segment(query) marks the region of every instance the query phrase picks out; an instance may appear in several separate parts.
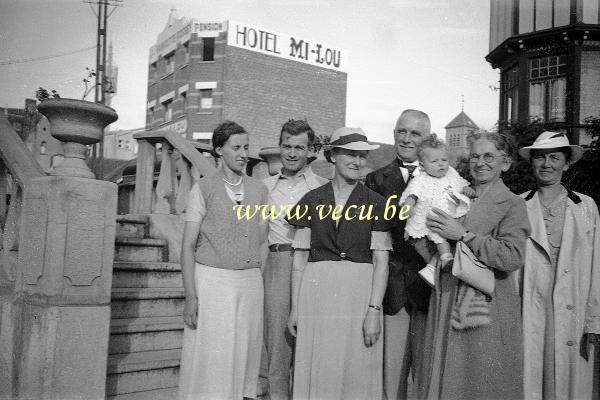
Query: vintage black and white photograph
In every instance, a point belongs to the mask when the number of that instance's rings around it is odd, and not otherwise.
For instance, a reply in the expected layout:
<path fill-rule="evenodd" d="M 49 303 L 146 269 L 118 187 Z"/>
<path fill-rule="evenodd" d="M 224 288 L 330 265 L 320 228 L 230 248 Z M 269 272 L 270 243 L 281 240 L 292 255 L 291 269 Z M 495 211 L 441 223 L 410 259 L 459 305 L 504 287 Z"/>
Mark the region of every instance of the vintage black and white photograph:
<path fill-rule="evenodd" d="M 0 0 L 0 400 L 51 400 L 600 400 L 600 0 L 140 0 Z"/>

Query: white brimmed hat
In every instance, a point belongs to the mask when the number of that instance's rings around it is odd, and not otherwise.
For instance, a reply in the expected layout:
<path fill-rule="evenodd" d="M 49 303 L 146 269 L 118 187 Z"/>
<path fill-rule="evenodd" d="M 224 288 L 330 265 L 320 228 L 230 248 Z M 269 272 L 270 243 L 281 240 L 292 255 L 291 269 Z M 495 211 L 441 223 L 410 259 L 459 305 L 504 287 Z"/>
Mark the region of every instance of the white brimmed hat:
<path fill-rule="evenodd" d="M 530 156 L 531 150 L 555 149 L 560 148 L 569 147 L 571 150 L 570 162 L 573 163 L 577 162 L 582 157 L 584 150 L 581 146 L 575 145 L 570 145 L 569 141 L 566 134 L 557 132 L 545 131 L 538 136 L 533 144 L 519 149 L 518 153 L 525 159 L 530 160 Z"/>
<path fill-rule="evenodd" d="M 331 136 L 329 144 L 323 146 L 324 150 L 330 150 L 335 147 L 352 150 L 365 151 L 374 150 L 380 147 L 379 145 L 372 145 L 368 143 L 366 135 L 361 128 L 353 128 L 343 127 L 335 130 Z"/>

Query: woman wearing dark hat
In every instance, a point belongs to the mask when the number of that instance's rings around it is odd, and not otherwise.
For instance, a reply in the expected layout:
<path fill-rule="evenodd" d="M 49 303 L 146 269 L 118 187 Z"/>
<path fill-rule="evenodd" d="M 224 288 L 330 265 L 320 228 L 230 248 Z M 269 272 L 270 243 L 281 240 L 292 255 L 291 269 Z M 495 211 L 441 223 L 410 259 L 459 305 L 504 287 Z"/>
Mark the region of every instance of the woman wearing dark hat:
<path fill-rule="evenodd" d="M 385 199 L 359 182 L 369 152 L 379 146 L 369 144 L 361 128 L 339 128 L 332 134 L 330 144 L 325 149 L 328 160 L 335 165 L 335 173 L 331 182 L 307 193 L 296 206 L 296 210 L 306 215 L 290 218 L 289 223 L 298 227 L 293 245 L 295 249 L 292 283 L 292 308 L 288 325 L 292 334 L 297 335 L 295 359 L 293 397 L 299 399 L 381 399 L 383 354 L 381 305 L 388 277 L 388 251 L 392 248 L 384 215 Z"/>
<path fill-rule="evenodd" d="M 532 145 L 519 150 L 520 155 L 530 161 L 537 188 L 522 195 L 526 200 L 529 220 L 533 230 L 527 244 L 526 260 L 522 276 L 524 344 L 524 375 L 525 399 L 592 399 L 594 350 L 590 345 L 597 342 L 600 332 L 600 219 L 596 205 L 590 197 L 566 189 L 561 183 L 562 174 L 582 156 L 583 150 L 580 146 L 570 145 L 565 134 L 553 132 L 543 132 Z"/>
<path fill-rule="evenodd" d="M 214 152 L 220 159 L 220 166 L 215 173 L 203 177 L 192 187 L 186 209 L 181 258 L 185 296 L 183 317 L 185 325 L 183 339 L 179 389 L 179 399 L 230 399 L 255 398 L 260 363 L 263 322 L 263 282 L 260 268 L 266 256 L 266 233 L 267 221 L 260 218 L 238 219 L 235 210 L 236 205 L 253 208 L 257 205 L 267 204 L 267 188 L 259 181 L 244 174 L 248 156 L 249 137 L 244 128 L 232 121 L 225 121 L 216 128 L 212 137 Z"/>

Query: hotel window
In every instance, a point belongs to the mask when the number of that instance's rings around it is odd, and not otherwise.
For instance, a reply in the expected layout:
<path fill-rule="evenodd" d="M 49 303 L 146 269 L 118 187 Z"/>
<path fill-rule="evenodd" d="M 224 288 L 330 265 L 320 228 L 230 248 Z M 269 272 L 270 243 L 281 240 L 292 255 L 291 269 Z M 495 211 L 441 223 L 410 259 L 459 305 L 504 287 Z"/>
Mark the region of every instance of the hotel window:
<path fill-rule="evenodd" d="M 565 122 L 566 112 L 566 55 L 543 57 L 530 60 L 530 69 L 529 108 L 529 113 L 530 117 L 549 122 Z"/>
<path fill-rule="evenodd" d="M 518 90 L 519 74 L 518 67 L 514 67 L 509 69 L 502 74 L 502 120 L 513 123 L 518 120 Z"/>
<path fill-rule="evenodd" d="M 174 72 L 174 59 L 173 55 L 169 56 L 170 57 L 165 56 L 165 76 Z"/>
<path fill-rule="evenodd" d="M 200 108 L 203 109 L 208 109 L 212 108 L 213 104 L 212 89 L 201 89 L 200 92 Z"/>
<path fill-rule="evenodd" d="M 215 42 L 215 38 L 204 38 L 202 39 L 203 43 L 203 56 L 202 60 L 205 61 L 214 61 Z"/>
<path fill-rule="evenodd" d="M 150 63 L 149 70 L 149 80 L 153 81 L 154 80 L 156 79 L 156 62 L 151 64 Z"/>
<path fill-rule="evenodd" d="M 164 117 L 165 122 L 168 122 L 172 120 L 172 114 L 173 110 L 172 103 L 172 99 L 170 99 L 162 103 L 164 108 L 165 114 L 165 119 Z"/>
<path fill-rule="evenodd" d="M 182 103 L 182 109 L 185 114 L 187 107 L 187 92 L 183 91 L 185 92 L 181 92 L 180 97 L 181 95 Z"/>
<path fill-rule="evenodd" d="M 154 107 L 149 107 L 148 110 L 148 123 L 150 123 L 151 124 L 154 120 Z"/>

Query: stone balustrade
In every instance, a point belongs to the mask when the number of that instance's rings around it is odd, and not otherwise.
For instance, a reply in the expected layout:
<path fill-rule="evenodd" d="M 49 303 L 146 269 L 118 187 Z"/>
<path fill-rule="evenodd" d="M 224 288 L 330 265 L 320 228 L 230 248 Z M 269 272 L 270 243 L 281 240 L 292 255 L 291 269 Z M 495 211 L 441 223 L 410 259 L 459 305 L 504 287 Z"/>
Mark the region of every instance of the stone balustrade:
<path fill-rule="evenodd" d="M 201 143 L 188 141 L 178 133 L 170 131 L 150 131 L 133 135 L 138 142 L 138 152 L 133 210 L 134 214 L 182 214 L 189 192 L 194 181 L 216 169 L 214 162 L 203 154 L 209 154 L 212 147 Z M 154 187 L 154 168 L 155 162 L 159 155 L 161 160 L 158 179 Z"/>
<path fill-rule="evenodd" d="M 46 175 L 25 145 L 6 121 L 0 118 L 0 157 L 5 168 L 0 169 L 0 203 L 10 198 L 8 208 L 0 206 L 0 221 L 2 225 L 2 247 L 0 255 L 0 398 L 28 399 L 37 398 L 51 399 L 104 398 L 105 392 L 110 313 L 110 302 L 116 219 L 117 188 L 114 183 L 96 180 L 84 161 L 86 145 L 96 142 L 107 124 L 117 119 L 116 113 L 109 107 L 83 101 L 67 99 L 49 99 L 40 104 L 38 110 L 49 118 L 51 134 L 64 143 L 66 158 L 50 175 Z"/>

